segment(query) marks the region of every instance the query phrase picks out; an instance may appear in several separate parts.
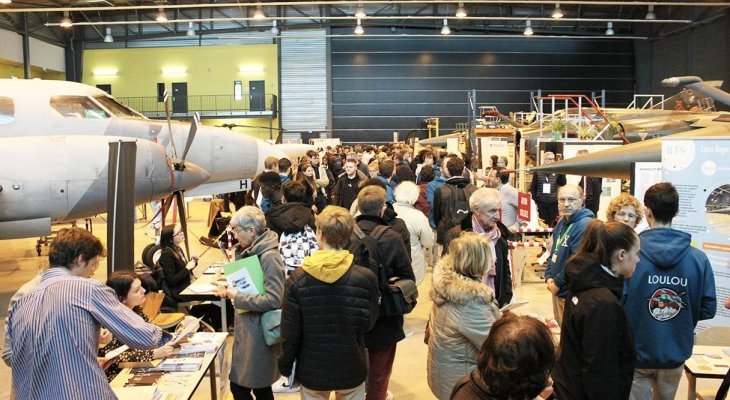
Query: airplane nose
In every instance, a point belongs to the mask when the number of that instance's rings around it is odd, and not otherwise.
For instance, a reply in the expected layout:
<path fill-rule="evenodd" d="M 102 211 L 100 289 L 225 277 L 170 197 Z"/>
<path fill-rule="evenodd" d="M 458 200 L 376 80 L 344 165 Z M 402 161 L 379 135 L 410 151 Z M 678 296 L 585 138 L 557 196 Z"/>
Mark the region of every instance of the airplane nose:
<path fill-rule="evenodd" d="M 174 180 L 173 187 L 174 191 L 191 189 L 207 181 L 211 176 L 209 172 L 198 166 L 186 160 L 185 164 L 186 168 L 182 171 L 173 171 Z"/>

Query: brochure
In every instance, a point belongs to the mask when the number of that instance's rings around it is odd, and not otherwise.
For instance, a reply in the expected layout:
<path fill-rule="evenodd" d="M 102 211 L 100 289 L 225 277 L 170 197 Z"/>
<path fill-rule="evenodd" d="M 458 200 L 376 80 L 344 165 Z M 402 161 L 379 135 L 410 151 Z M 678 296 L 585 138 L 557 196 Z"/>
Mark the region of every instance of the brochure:
<path fill-rule="evenodd" d="M 503 313 L 507 311 L 511 311 L 513 310 L 529 303 L 529 301 L 520 301 L 522 302 L 517 302 L 508 304 L 502 307 L 500 310 Z"/>
<path fill-rule="evenodd" d="M 250 295 L 264 294 L 264 274 L 258 256 L 254 255 L 228 264 L 223 267 L 229 287 L 235 287 L 239 292 Z"/>

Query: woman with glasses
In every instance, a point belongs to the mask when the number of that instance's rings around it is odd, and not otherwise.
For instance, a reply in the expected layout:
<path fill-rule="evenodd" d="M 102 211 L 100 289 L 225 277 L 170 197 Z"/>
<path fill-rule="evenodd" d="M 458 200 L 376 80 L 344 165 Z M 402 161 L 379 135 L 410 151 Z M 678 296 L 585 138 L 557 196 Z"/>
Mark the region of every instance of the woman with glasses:
<path fill-rule="evenodd" d="M 643 208 L 638 199 L 627 193 L 621 193 L 620 195 L 611 200 L 611 201 L 606 212 L 607 221 L 612 222 L 614 221 L 624 223 L 632 228 L 636 228 L 637 224 L 643 220 Z"/>
<path fill-rule="evenodd" d="M 238 241 L 238 247 L 236 251 L 236 260 L 252 256 L 257 256 L 264 273 L 264 293 L 255 295 L 239 292 L 235 287 L 219 291 L 219 295 L 230 299 L 236 309 L 233 347 L 230 377 L 231 390 L 234 400 L 252 400 L 254 395 L 257 400 L 274 400 L 271 384 L 278 380 L 279 376 L 276 359 L 280 349 L 280 344 L 269 346 L 265 341 L 262 326 L 262 314 L 281 308 L 284 294 L 285 270 L 279 251 L 279 242 L 277 234 L 267 228 L 264 213 L 256 207 L 246 206 L 235 212 L 230 223 Z"/>

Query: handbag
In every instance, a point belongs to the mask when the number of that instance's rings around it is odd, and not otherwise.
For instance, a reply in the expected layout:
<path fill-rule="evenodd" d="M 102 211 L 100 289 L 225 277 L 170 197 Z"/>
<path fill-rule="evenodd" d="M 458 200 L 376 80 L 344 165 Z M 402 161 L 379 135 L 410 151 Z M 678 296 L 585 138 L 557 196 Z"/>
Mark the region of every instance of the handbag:
<path fill-rule="evenodd" d="M 266 312 L 261 315 L 261 323 L 265 342 L 269 347 L 281 342 L 281 332 L 280 328 L 281 322 L 281 317 L 282 309 L 277 309 L 275 310 L 271 310 Z"/>

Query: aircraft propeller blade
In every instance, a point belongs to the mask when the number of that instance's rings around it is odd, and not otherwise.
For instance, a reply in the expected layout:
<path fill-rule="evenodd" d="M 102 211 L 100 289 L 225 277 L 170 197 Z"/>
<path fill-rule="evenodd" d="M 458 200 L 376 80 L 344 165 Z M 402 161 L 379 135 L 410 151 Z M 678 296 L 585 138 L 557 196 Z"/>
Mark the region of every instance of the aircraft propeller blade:
<path fill-rule="evenodd" d="M 167 122 L 170 141 L 173 152 L 173 158 L 177 159 L 176 147 L 175 147 L 173 134 L 171 120 L 171 114 L 169 101 L 170 99 L 169 92 L 165 89 L 163 102 L 164 102 L 166 118 Z"/>
<path fill-rule="evenodd" d="M 189 260 L 190 258 L 190 252 L 188 234 L 188 227 L 186 215 L 186 210 L 183 193 L 182 191 L 177 191 L 172 195 L 174 195 L 177 203 L 178 214 L 181 227 L 181 231 L 184 232 L 185 246 L 185 250 Z"/>
<path fill-rule="evenodd" d="M 192 120 L 186 144 L 182 157 L 182 163 L 184 164 L 186 157 L 195 137 L 198 128 L 200 117 L 196 111 L 193 116 L 193 120 Z"/>

